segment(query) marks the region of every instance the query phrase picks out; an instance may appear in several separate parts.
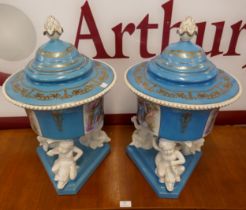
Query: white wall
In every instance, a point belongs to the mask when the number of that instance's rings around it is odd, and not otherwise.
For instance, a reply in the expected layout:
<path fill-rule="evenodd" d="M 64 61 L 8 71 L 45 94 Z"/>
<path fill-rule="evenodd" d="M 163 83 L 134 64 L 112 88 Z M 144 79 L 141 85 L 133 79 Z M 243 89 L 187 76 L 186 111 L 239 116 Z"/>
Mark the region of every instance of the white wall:
<path fill-rule="evenodd" d="M 91 9 L 105 48 L 108 53 L 113 56 L 115 52 L 113 27 L 122 22 L 124 28 L 130 21 L 137 26 L 144 17 L 148 14 L 150 23 L 158 23 L 158 29 L 150 30 L 148 42 L 148 51 L 159 54 L 161 49 L 163 18 L 164 13 L 161 5 L 169 1 L 163 0 L 88 0 Z M 23 11 L 32 21 L 37 33 L 37 44 L 34 52 L 25 59 L 12 62 L 4 60 L 0 58 L 0 71 L 9 73 L 13 73 L 18 71 L 24 67 L 30 59 L 34 57 L 34 53 L 38 47 L 48 39 L 42 35 L 44 21 L 48 15 L 53 15 L 59 20 L 65 31 L 61 39 L 74 43 L 78 26 L 80 15 L 80 7 L 84 4 L 85 0 L 75 0 L 71 1 L 63 0 L 44 0 L 40 1 L 24 0 L 0 0 L 0 3 L 12 5 Z M 207 23 L 204 40 L 204 48 L 206 51 L 210 50 L 213 43 L 215 27 L 210 24 L 214 22 L 225 21 L 224 31 L 223 31 L 220 49 L 225 53 L 228 49 L 230 39 L 232 34 L 231 25 L 241 20 L 243 21 L 242 25 L 246 24 L 246 15 L 245 11 L 246 5 L 246 0 L 236 0 L 232 1 L 226 0 L 174 0 L 172 19 L 172 24 L 182 20 L 187 16 L 191 16 L 198 22 L 206 21 Z M 124 53 L 130 57 L 129 59 L 102 59 L 115 68 L 118 78 L 116 85 L 105 97 L 105 109 L 106 113 L 131 113 L 136 111 L 136 98 L 127 88 L 123 80 L 124 71 L 133 64 L 143 61 L 139 54 L 140 34 L 139 30 L 135 30 L 132 35 L 124 34 L 123 45 Z M 219 67 L 229 72 L 238 78 L 246 91 L 246 68 L 242 69 L 246 62 L 246 30 L 244 29 L 240 34 L 237 45 L 237 52 L 241 54 L 240 56 L 225 56 L 221 55 L 212 57 L 211 60 Z M 0 98 L 0 116 L 17 116 L 24 115 L 24 111 L 6 102 L 1 93 Z M 96 51 L 92 40 L 82 40 L 79 45 L 79 51 L 91 57 L 96 56 Z M 232 110 L 245 110 L 246 92 L 245 90 L 240 100 L 226 109 Z M 179 40 L 174 29 L 171 34 L 171 42 Z M 83 29 L 82 33 L 88 30 L 84 21 L 82 24 Z"/>

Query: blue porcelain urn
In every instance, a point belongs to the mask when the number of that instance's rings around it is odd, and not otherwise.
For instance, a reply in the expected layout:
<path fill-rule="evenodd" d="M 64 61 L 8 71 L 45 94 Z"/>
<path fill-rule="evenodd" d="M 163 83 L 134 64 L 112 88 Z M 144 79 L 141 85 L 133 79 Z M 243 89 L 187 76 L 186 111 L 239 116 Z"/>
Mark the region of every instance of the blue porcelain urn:
<path fill-rule="evenodd" d="M 103 104 L 103 95 L 111 89 L 116 80 L 116 76 L 112 68 L 104 63 L 89 58 L 79 53 L 73 45 L 58 39 L 63 31 L 59 23 L 54 17 L 50 16 L 45 24 L 44 34 L 49 37 L 49 41 L 43 45 L 37 50 L 35 58 L 29 62 L 27 66 L 21 71 L 11 76 L 3 85 L 3 92 L 5 97 L 12 103 L 25 109 L 30 121 L 31 126 L 38 136 L 37 138 L 40 145 L 36 150 L 56 190 L 59 195 L 70 194 L 76 194 L 96 168 L 109 152 L 110 148 L 108 143 L 110 139 L 102 129 L 104 117 Z"/>
<path fill-rule="evenodd" d="M 201 148 L 204 143 L 204 138 L 211 132 L 217 114 L 220 108 L 229 105 L 238 99 L 241 93 L 241 87 L 238 81 L 230 75 L 217 67 L 207 59 L 205 52 L 198 46 L 191 42 L 192 37 L 197 33 L 197 27 L 193 19 L 189 17 L 181 23 L 178 33 L 181 39 L 176 43 L 171 44 L 158 56 L 149 61 L 138 64 L 132 67 L 126 72 L 125 77 L 126 84 L 138 97 L 138 108 L 137 115 L 131 118 L 136 128 L 132 136 L 132 142 L 127 148 L 127 152 L 158 196 L 162 198 L 177 198 L 196 165 L 201 155 Z"/>

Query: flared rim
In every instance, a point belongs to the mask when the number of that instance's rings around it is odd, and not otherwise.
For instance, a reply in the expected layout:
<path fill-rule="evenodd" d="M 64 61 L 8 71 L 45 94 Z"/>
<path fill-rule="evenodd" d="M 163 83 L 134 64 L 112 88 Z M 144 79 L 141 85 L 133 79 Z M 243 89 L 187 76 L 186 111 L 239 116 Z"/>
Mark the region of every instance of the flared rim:
<path fill-rule="evenodd" d="M 58 110 L 70 108 L 82 105 L 88 103 L 97 99 L 101 97 L 107 93 L 114 85 L 116 81 L 117 77 L 114 69 L 111 65 L 104 63 L 106 62 L 98 61 L 99 62 L 109 67 L 111 70 L 113 74 L 113 79 L 111 83 L 104 89 L 100 92 L 85 99 L 80 100 L 71 102 L 67 102 L 58 104 L 46 105 L 34 105 L 22 102 L 21 102 L 10 97 L 6 91 L 6 85 L 8 82 L 15 74 L 11 75 L 4 83 L 2 88 L 4 97 L 10 102 L 18 106 L 26 109 L 37 110 Z"/>
<path fill-rule="evenodd" d="M 130 66 L 125 72 L 124 79 L 126 84 L 130 90 L 138 96 L 144 99 L 159 105 L 165 106 L 173 108 L 189 110 L 205 110 L 219 108 L 230 105 L 231 104 L 238 100 L 242 93 L 242 87 L 239 81 L 234 77 L 230 75 L 238 84 L 239 89 L 236 95 L 235 95 L 231 98 L 223 101 L 221 102 L 205 104 L 190 104 L 173 102 L 165 100 L 161 100 L 154 97 L 141 92 L 134 87 L 128 80 L 127 76 L 129 71 L 135 66 L 139 65 L 141 63 Z"/>

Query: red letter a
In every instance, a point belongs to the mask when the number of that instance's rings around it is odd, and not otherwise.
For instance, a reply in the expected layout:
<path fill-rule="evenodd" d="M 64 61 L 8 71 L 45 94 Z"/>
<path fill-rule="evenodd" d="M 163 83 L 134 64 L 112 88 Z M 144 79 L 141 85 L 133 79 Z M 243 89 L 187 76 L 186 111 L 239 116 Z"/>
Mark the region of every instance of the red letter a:
<path fill-rule="evenodd" d="M 93 58 L 111 58 L 106 52 L 101 39 L 96 25 L 88 2 L 87 0 L 84 5 L 81 8 L 81 14 L 78 28 L 75 43 L 75 47 L 78 48 L 79 41 L 82 39 L 92 39 L 93 42 L 95 46 L 97 53 L 97 55 Z M 83 18 L 85 18 L 90 34 L 81 34 L 80 35 Z"/>

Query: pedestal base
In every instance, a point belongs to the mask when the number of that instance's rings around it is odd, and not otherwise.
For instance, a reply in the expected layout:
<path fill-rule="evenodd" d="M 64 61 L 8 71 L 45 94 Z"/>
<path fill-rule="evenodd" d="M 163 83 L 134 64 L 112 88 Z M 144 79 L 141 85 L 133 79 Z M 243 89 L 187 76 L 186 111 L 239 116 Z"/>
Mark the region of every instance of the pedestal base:
<path fill-rule="evenodd" d="M 106 143 L 103 147 L 94 150 L 82 145 L 79 143 L 75 143 L 76 146 L 83 150 L 83 154 L 81 158 L 77 161 L 76 162 L 79 168 L 78 167 L 78 172 L 77 176 L 75 180 L 71 180 L 67 183 L 63 189 L 58 189 L 57 187 L 57 183 L 54 179 L 54 174 L 51 170 L 53 164 L 57 156 L 51 157 L 47 156 L 45 151 L 44 151 L 42 147 L 37 147 L 37 152 L 50 178 L 57 193 L 57 194 L 62 195 L 69 195 L 76 194 L 88 179 L 102 161 L 109 152 L 110 150 L 110 145 Z"/>
<path fill-rule="evenodd" d="M 192 172 L 200 158 L 201 154 L 200 152 L 195 153 L 197 154 L 185 156 L 186 161 L 184 165 L 186 169 L 182 175 L 181 176 L 181 181 L 175 184 L 175 189 L 171 192 L 167 191 L 165 185 L 165 184 L 159 182 L 159 180 L 155 173 L 155 157 L 157 153 L 157 151 L 153 149 L 148 150 L 140 149 L 135 148 L 137 147 L 132 146 L 128 146 L 127 148 L 127 152 L 130 157 L 134 162 L 143 175 L 157 195 L 161 198 L 178 198 L 182 190 L 190 176 Z"/>

